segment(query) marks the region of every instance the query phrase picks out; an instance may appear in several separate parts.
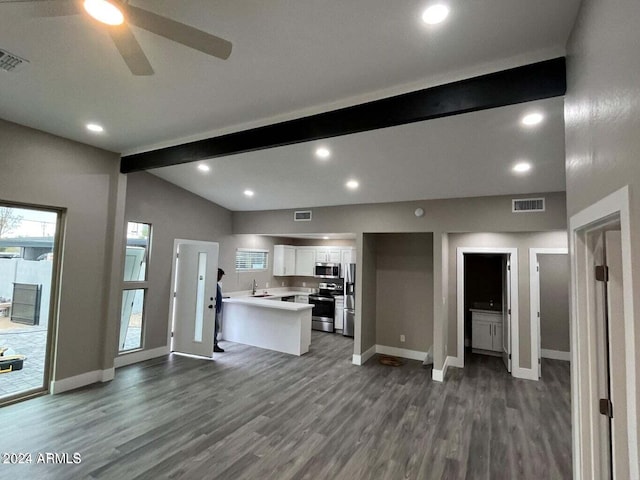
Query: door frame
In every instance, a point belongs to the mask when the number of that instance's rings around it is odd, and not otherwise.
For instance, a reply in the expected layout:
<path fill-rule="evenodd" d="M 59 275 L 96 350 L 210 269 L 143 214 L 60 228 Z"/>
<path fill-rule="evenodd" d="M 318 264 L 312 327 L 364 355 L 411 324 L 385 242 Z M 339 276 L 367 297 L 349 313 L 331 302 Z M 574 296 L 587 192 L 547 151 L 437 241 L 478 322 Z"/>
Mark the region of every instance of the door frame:
<path fill-rule="evenodd" d="M 40 396 L 55 392 L 54 382 L 56 367 L 58 337 L 59 307 L 61 292 L 61 284 L 62 268 L 65 244 L 64 232 L 66 228 L 67 212 L 66 208 L 35 204 L 7 201 L 1 200 L 0 205 L 12 208 L 28 209 L 51 212 L 56 214 L 56 230 L 53 238 L 54 244 L 54 254 L 52 262 L 52 272 L 49 303 L 49 315 L 47 329 L 42 387 L 6 397 L 0 401 L 0 406 L 5 406 Z"/>
<path fill-rule="evenodd" d="M 540 293 L 539 272 L 535 271 L 538 261 L 538 254 L 563 254 L 568 255 L 568 248 L 529 248 L 529 267 L 530 279 L 529 283 L 530 313 L 532 324 L 535 323 L 535 329 L 532 328 L 532 359 L 536 359 L 536 363 L 540 361 L 541 357 L 541 346 L 540 319 L 537 315 L 540 310 Z M 539 367 L 535 373 L 540 378 L 541 367 Z M 532 366 L 536 364 L 532 363 Z"/>
<path fill-rule="evenodd" d="M 511 280 L 510 284 L 511 296 L 511 321 L 510 325 L 511 339 L 510 346 L 512 357 L 512 370 L 511 374 L 515 377 L 524 378 L 529 378 L 529 376 L 524 376 L 520 369 L 519 356 L 519 348 L 514 348 L 515 344 L 519 347 L 519 343 L 513 339 L 518 339 L 518 249 L 509 247 L 457 247 L 457 271 L 456 275 L 457 295 L 457 357 L 452 357 L 453 361 L 449 364 L 456 367 L 464 368 L 464 274 L 465 268 L 464 255 L 477 253 L 481 254 L 485 253 L 509 255 L 511 264 Z"/>
<path fill-rule="evenodd" d="M 575 479 L 592 478 L 594 473 L 600 471 L 599 457 L 595 450 L 598 412 L 596 399 L 597 393 L 597 370 L 595 336 L 595 303 L 589 298 L 590 282 L 594 275 L 587 266 L 594 255 L 587 241 L 588 235 L 603 229 L 614 223 L 619 223 L 621 234 L 625 342 L 626 390 L 628 428 L 627 433 L 630 478 L 640 478 L 638 459 L 638 428 L 636 406 L 636 387 L 638 379 L 635 362 L 636 355 L 635 342 L 629 195 L 629 187 L 625 186 L 572 216 L 569 221 L 569 246 L 571 265 L 571 377 L 573 448 L 573 470 Z M 578 329 L 578 317 L 583 319 Z"/>
<path fill-rule="evenodd" d="M 169 312 L 167 334 L 167 346 L 170 354 L 172 351 L 172 336 L 174 316 L 175 300 L 174 293 L 176 292 L 177 258 L 176 256 L 179 244 L 201 245 L 221 244 L 219 242 L 205 241 L 175 238 L 173 243 L 172 256 L 171 281 L 170 286 L 170 297 Z"/>

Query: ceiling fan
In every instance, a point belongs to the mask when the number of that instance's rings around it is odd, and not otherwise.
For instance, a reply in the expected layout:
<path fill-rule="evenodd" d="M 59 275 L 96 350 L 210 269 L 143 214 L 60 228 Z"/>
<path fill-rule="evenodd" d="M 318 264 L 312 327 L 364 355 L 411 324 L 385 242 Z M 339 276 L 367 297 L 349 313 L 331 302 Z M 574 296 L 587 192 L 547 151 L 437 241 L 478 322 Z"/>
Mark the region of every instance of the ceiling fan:
<path fill-rule="evenodd" d="M 226 59 L 231 55 L 232 45 L 229 41 L 195 28 L 130 4 L 128 0 L 0 0 L 0 3 L 32 3 L 37 4 L 41 14 L 47 16 L 64 16 L 85 13 L 105 25 L 116 47 L 131 72 L 135 75 L 153 75 L 154 71 L 150 63 L 132 32 L 130 24 L 209 55 L 222 59 Z"/>

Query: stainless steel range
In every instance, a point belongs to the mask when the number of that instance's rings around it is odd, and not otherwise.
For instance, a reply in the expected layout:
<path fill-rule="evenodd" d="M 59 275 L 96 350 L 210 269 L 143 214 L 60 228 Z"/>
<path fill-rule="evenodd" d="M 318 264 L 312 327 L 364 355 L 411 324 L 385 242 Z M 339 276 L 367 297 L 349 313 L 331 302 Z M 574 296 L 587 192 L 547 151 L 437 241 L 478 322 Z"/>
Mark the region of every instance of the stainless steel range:
<path fill-rule="evenodd" d="M 309 303 L 313 305 L 312 316 L 312 329 L 328 332 L 335 333 L 335 295 L 343 295 L 343 285 L 340 283 L 319 283 L 319 293 L 309 295 Z"/>

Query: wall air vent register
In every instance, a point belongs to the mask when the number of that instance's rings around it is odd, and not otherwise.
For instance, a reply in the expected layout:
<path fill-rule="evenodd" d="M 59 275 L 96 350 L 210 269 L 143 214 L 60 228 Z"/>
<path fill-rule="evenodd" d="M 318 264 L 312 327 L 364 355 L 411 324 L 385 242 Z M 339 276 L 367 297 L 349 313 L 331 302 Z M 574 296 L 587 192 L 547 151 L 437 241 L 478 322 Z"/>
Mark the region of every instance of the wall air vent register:
<path fill-rule="evenodd" d="M 294 221 L 311 221 L 312 219 L 312 212 L 313 211 L 310 210 L 306 211 L 295 211 L 294 214 Z"/>
<path fill-rule="evenodd" d="M 14 72 L 22 68 L 24 65 L 29 63 L 27 60 L 20 57 L 4 50 L 0 49 L 0 70 L 2 70 L 10 72 Z"/>
<path fill-rule="evenodd" d="M 539 212 L 545 212 L 545 198 L 523 198 L 521 199 L 512 199 L 512 213 Z"/>

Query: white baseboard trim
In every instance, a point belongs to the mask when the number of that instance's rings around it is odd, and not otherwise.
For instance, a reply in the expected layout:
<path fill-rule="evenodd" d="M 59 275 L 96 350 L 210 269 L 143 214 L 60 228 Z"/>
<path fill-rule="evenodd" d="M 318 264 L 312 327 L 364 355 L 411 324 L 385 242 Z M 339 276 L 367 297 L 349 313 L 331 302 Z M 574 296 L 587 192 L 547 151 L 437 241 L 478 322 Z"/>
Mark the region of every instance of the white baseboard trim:
<path fill-rule="evenodd" d="M 118 368 L 166 355 L 170 353 L 168 345 L 154 349 L 144 350 L 124 354 L 119 356 L 114 359 L 114 367 Z"/>
<path fill-rule="evenodd" d="M 432 380 L 439 382 L 444 382 L 446 375 L 447 370 L 451 363 L 456 357 L 447 356 L 443 365 L 442 370 L 438 370 L 434 368 L 432 371 Z"/>
<path fill-rule="evenodd" d="M 406 349 L 381 345 L 375 345 L 376 353 L 404 358 L 409 359 L 422 361 L 426 360 L 427 352 L 417 351 Z"/>
<path fill-rule="evenodd" d="M 51 394 L 58 394 L 67 391 L 83 387 L 94 383 L 111 381 L 114 378 L 115 372 L 114 368 L 110 368 L 105 370 L 97 370 L 84 373 L 79 375 L 58 380 L 51 381 L 50 388 Z"/>
<path fill-rule="evenodd" d="M 567 361 L 571 361 L 571 353 L 569 352 L 553 350 L 545 349 L 540 349 L 541 357 L 550 359 Z"/>
<path fill-rule="evenodd" d="M 356 365 L 362 365 L 372 357 L 376 352 L 376 345 L 374 345 L 360 355 L 358 355 L 354 354 L 352 358 L 352 363 Z"/>
<path fill-rule="evenodd" d="M 537 372 L 533 369 L 513 367 L 512 375 L 516 378 L 531 380 L 537 381 L 539 380 Z"/>
<path fill-rule="evenodd" d="M 448 361 L 448 366 L 459 368 L 464 368 L 464 363 L 462 358 L 457 356 L 456 357 L 450 356 L 447 357 Z"/>
<path fill-rule="evenodd" d="M 418 351 L 382 345 L 374 345 L 361 355 L 354 354 L 353 357 L 352 363 L 356 365 L 362 365 L 375 354 L 380 354 L 415 360 L 424 361 L 427 355 L 427 352 Z"/>

